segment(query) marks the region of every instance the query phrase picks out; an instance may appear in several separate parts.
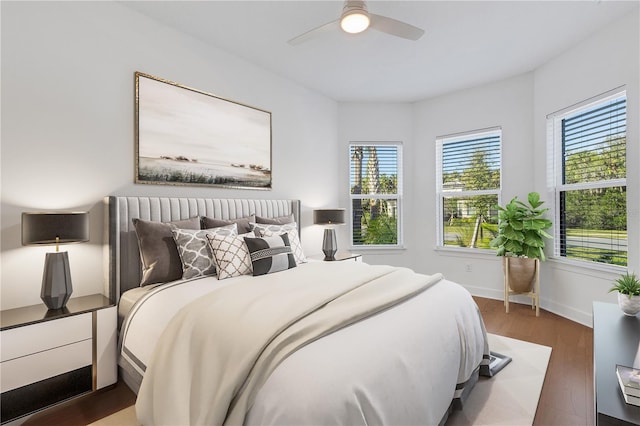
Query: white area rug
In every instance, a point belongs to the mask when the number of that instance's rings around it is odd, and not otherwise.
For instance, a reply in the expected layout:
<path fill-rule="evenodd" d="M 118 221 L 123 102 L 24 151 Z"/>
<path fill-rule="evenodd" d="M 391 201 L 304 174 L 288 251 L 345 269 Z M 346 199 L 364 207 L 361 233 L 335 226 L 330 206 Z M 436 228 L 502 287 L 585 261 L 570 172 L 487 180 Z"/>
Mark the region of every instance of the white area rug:
<path fill-rule="evenodd" d="M 492 351 L 512 357 L 512 361 L 501 370 L 497 375 L 492 378 L 481 377 L 466 403 L 462 411 L 454 411 L 450 416 L 445 426 L 474 425 L 504 425 L 515 426 L 532 425 L 536 411 L 551 353 L 551 347 L 544 346 L 496 335 L 489 334 L 489 344 Z"/>
<path fill-rule="evenodd" d="M 492 351 L 512 357 L 512 361 L 492 378 L 481 377 L 462 410 L 453 412 L 445 426 L 472 425 L 506 425 L 513 426 L 532 425 L 551 353 L 550 347 L 535 344 L 496 335 L 488 334 L 490 347 Z M 89 425 L 90 426 L 134 426 L 138 425 L 135 414 L 135 407 L 131 406 Z"/>

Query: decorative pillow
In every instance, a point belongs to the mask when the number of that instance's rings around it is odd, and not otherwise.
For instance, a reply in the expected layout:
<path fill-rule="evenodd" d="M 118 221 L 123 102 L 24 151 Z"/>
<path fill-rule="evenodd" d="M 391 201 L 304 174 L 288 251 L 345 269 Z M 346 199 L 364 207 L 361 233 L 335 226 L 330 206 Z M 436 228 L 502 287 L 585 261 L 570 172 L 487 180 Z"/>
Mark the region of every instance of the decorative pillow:
<path fill-rule="evenodd" d="M 207 217 L 202 217 L 202 229 L 207 229 L 219 227 L 229 225 L 235 222 L 238 226 L 237 230 L 238 234 L 246 233 L 252 231 L 250 224 L 250 222 L 255 222 L 256 220 L 255 215 L 251 215 L 247 217 L 235 219 L 225 220 Z"/>
<path fill-rule="evenodd" d="M 133 222 L 138 239 L 143 276 L 140 285 L 143 286 L 156 283 L 163 283 L 181 279 L 183 273 L 181 260 L 171 230 L 174 224 L 177 228 L 200 230 L 200 219 L 196 217 L 189 219 L 170 222 L 156 222 L 133 218 Z"/>
<path fill-rule="evenodd" d="M 296 263 L 292 253 L 287 233 L 280 234 L 282 235 L 259 238 L 244 238 L 249 251 L 252 264 L 253 275 L 257 276 L 281 271 L 296 267 Z"/>
<path fill-rule="evenodd" d="M 216 265 L 218 279 L 223 279 L 236 276 L 252 274 L 252 266 L 250 256 L 243 236 L 232 236 L 206 235 L 211 247 Z M 247 233 L 246 236 L 251 237 L 255 237 L 254 233 Z"/>
<path fill-rule="evenodd" d="M 172 232 L 182 264 L 183 273 L 182 278 L 184 279 L 215 274 L 216 270 L 212 251 L 207 239 L 207 235 L 219 235 L 224 236 L 237 235 L 237 223 L 211 229 L 201 230 L 180 229 L 173 227 Z"/>
<path fill-rule="evenodd" d="M 266 218 L 258 216 L 255 217 L 255 223 L 262 224 L 274 224 L 279 225 L 291 223 L 295 221 L 293 213 L 289 215 L 270 218 Z"/>
<path fill-rule="evenodd" d="M 274 225 L 251 223 L 252 227 L 258 236 L 271 236 L 278 235 L 287 232 L 291 247 L 296 263 L 304 263 L 307 261 L 302 248 L 298 234 L 297 225 L 294 221 L 292 223 L 281 225 Z"/>

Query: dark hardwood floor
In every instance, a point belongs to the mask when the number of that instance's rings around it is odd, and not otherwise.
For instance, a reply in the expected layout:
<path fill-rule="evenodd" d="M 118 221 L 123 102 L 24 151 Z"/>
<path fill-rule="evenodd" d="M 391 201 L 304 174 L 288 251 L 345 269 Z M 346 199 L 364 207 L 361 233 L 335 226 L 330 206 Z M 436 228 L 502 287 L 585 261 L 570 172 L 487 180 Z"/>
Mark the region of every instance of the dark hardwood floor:
<path fill-rule="evenodd" d="M 509 314 L 505 313 L 503 301 L 474 297 L 481 311 L 488 332 L 504 336 L 549 346 L 553 348 L 534 423 L 537 426 L 557 425 L 561 426 L 594 425 L 593 406 L 593 368 L 592 364 L 593 342 L 592 329 L 543 310 L 539 317 L 535 317 L 535 312 L 529 305 L 511 304 Z M 136 396 L 120 381 L 114 388 L 83 397 L 43 412 L 30 418 L 24 425 L 85 425 L 107 416 L 133 404 Z"/>

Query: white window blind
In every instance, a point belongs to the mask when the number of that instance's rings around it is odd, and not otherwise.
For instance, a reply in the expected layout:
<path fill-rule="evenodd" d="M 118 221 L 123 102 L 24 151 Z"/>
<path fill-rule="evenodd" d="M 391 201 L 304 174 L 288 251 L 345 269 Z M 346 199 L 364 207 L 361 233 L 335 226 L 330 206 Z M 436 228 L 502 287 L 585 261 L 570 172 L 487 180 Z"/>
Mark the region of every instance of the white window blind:
<path fill-rule="evenodd" d="M 554 249 L 554 256 L 573 260 L 627 266 L 626 167 L 626 92 L 618 91 L 566 111 L 551 115 L 548 119 L 553 128 L 552 132 L 554 152 L 556 153 L 555 181 L 556 208 L 555 217 L 557 222 Z"/>
<path fill-rule="evenodd" d="M 471 248 L 489 248 L 489 243 L 494 237 L 497 230 L 497 212 L 492 207 L 498 204 L 501 188 L 501 142 L 502 137 L 500 127 L 487 130 L 441 137 L 436 140 L 436 179 L 438 203 L 438 245 Z"/>
<path fill-rule="evenodd" d="M 402 242 L 401 225 L 402 175 L 402 145 L 398 143 L 351 143 L 349 148 L 350 162 L 351 232 L 353 246 L 386 247 L 400 246 Z"/>

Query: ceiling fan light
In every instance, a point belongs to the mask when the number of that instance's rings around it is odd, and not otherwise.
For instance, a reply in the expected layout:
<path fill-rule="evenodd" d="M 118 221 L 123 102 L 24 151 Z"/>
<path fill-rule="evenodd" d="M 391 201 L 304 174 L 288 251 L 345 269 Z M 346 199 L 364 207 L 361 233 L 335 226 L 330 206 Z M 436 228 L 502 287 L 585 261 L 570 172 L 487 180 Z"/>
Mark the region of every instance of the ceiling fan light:
<path fill-rule="evenodd" d="M 344 14 L 341 19 L 340 24 L 341 27 L 345 32 L 353 34 L 359 33 L 365 31 L 369 27 L 370 23 L 370 18 L 365 12 L 356 10 L 349 13 L 349 12 Z"/>

